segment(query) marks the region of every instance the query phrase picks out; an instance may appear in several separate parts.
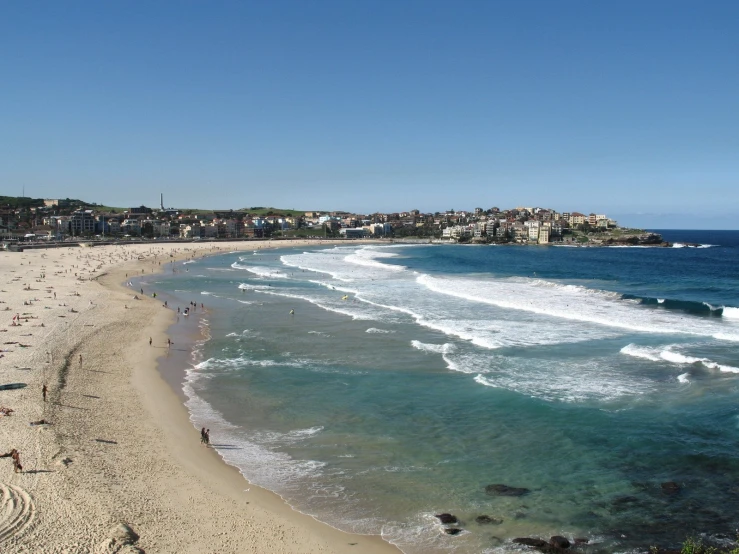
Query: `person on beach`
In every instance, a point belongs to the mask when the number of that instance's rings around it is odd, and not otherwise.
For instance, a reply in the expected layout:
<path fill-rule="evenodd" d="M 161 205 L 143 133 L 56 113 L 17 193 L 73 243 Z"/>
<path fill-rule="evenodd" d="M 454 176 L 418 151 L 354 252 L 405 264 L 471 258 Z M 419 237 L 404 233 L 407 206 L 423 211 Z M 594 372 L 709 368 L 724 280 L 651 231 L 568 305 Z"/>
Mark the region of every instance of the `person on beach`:
<path fill-rule="evenodd" d="M 168 348 L 171 348 L 171 343 L 172 345 L 171 339 L 168 338 L 167 340 Z"/>
<path fill-rule="evenodd" d="M 82 363 L 82 356 L 83 355 L 79 354 L 79 364 L 81 367 Z"/>
<path fill-rule="evenodd" d="M 206 447 L 207 446 L 209 446 L 210 442 L 210 431 L 208 428 L 205 432 L 205 437 L 204 435 Z"/>
<path fill-rule="evenodd" d="M 47 384 L 43 384 L 42 389 L 42 394 L 44 403 L 45 402 L 47 402 L 47 397 L 48 389 Z"/>
<path fill-rule="evenodd" d="M 149 340 L 149 346 L 153 345 L 152 344 L 152 337 L 150 337 Z"/>
<path fill-rule="evenodd" d="M 11 457 L 13 461 L 14 468 L 14 472 L 22 472 L 23 470 L 18 450 L 14 448 L 8 453 L 0 455 L 0 457 Z"/>
<path fill-rule="evenodd" d="M 204 444 L 206 441 L 206 437 L 205 432 L 206 434 L 206 429 L 204 426 L 201 430 L 201 444 Z"/>

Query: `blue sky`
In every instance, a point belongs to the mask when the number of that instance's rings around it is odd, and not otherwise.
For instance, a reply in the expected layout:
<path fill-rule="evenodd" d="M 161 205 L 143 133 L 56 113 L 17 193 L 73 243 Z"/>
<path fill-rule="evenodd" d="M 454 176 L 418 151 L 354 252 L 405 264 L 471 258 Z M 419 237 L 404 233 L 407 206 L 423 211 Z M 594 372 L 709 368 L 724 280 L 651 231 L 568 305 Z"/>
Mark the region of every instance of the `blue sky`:
<path fill-rule="evenodd" d="M 292 1 L 248 2 L 162 1 L 70 2 L 2 2 L 0 15 L 0 194 L 46 197 L 68 196 L 113 205 L 157 205 L 159 192 L 175 207 L 234 208 L 265 205 L 299 209 L 343 209 L 363 212 L 418 209 L 427 211 L 531 205 L 614 215 L 623 224 L 660 228 L 738 228 L 739 186 L 739 2 L 607 1 Z"/>

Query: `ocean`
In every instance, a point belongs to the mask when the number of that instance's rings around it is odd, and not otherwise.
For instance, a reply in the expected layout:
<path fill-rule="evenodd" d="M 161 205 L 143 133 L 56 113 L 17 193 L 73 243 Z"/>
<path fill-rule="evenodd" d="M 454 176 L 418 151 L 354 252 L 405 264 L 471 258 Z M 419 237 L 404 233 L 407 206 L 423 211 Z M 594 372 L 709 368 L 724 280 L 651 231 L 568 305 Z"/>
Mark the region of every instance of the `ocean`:
<path fill-rule="evenodd" d="M 189 363 L 181 369 L 183 389 L 195 428 L 208 427 L 219 454 L 252 482 L 280 494 L 293 507 L 335 527 L 352 532 L 380 534 L 408 554 L 498 552 L 512 549 L 511 538 L 560 536 L 588 539 L 591 551 L 624 552 L 679 544 L 689 534 L 719 542 L 734 540 L 739 519 L 739 231 L 660 231 L 675 247 L 618 248 L 371 244 L 275 249 L 221 255 L 175 265 L 176 272 L 157 276 L 145 286 L 168 297 L 170 307 L 198 304 L 198 309 L 184 320 L 199 327 Z M 491 484 L 517 487 L 520 496 L 503 495 Z M 442 525 L 435 514 L 454 514 L 459 523 Z"/>

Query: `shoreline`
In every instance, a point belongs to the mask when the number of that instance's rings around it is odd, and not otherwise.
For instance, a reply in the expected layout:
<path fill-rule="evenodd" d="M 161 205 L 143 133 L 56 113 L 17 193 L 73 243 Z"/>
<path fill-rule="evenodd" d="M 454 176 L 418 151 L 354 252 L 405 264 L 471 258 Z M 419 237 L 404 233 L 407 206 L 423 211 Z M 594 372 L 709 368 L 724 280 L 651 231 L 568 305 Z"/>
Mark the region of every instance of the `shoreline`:
<path fill-rule="evenodd" d="M 344 552 L 350 544 L 353 552 L 375 554 L 400 551 L 377 535 L 356 535 L 343 532 L 292 509 L 280 496 L 250 484 L 237 469 L 225 463 L 214 449 L 201 447 L 187 408 L 156 368 L 166 351 L 167 332 L 177 315 L 154 299 L 132 300 L 132 290 L 125 286 L 129 273 L 143 271 L 146 277 L 175 259 L 253 249 L 267 244 L 241 243 L 234 244 L 170 245 L 109 246 L 91 249 L 57 249 L 4 254 L 2 275 L 24 272 L 24 285 L 42 265 L 67 270 L 62 275 L 45 266 L 37 281 L 70 299 L 54 307 L 51 295 L 37 301 L 30 317 L 44 318 L 46 355 L 41 347 L 29 354 L 21 364 L 33 368 L 23 377 L 29 386 L 24 390 L 3 392 L 0 403 L 13 406 L 15 416 L 4 418 L 0 438 L 17 446 L 22 455 L 25 473 L 13 474 L 10 464 L 2 464 L 0 481 L 12 489 L 11 509 L 23 513 L 20 522 L 0 522 L 0 546 L 16 552 L 62 551 L 109 552 L 139 548 L 149 552 Z M 6 362 L 22 360 L 13 351 L 0 361 L 0 374 L 7 383 L 20 371 Z M 122 523 L 130 526 L 140 538 L 118 534 L 113 530 Z M 49 382 L 51 402 L 44 404 L 40 396 L 41 383 Z M 4 290 L 1 301 L 17 304 L 18 292 Z M 27 421 L 42 416 L 53 425 L 29 427 Z M 6 337 L 25 331 L 26 319 L 22 329 L 9 328 Z M 44 356 L 50 367 L 39 373 L 34 366 L 44 365 Z M 89 273 L 74 276 L 82 262 Z M 316 244 L 308 241 L 292 241 L 295 246 Z M 41 284 L 30 287 L 39 297 Z"/>

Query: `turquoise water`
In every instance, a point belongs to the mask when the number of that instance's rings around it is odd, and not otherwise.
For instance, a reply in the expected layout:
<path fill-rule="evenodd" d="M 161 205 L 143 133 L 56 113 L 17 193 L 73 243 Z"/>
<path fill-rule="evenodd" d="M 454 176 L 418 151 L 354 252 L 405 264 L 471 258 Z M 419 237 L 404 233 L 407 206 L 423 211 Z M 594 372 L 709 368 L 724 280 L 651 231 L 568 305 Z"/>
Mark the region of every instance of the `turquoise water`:
<path fill-rule="evenodd" d="M 195 345 L 184 388 L 195 426 L 208 426 L 219 453 L 253 482 L 279 493 L 293 506 L 343 530 L 381 534 L 406 552 L 490 552 L 509 549 L 514 536 L 588 537 L 601 550 L 620 551 L 679 543 L 688 533 L 703 533 L 717 540 L 733 538 L 738 519 L 739 359 L 739 232 L 664 232 L 667 240 L 703 243 L 703 248 L 596 248 L 421 246 L 354 246 L 228 254 L 177 266 L 178 274 L 164 276 L 151 286 L 178 299 L 183 308 L 193 301 L 206 304 L 207 314 L 201 322 L 209 338 Z M 489 483 L 529 488 L 524 497 L 489 496 L 484 490 Z M 451 537 L 433 515 L 445 512 L 458 516 L 463 533 Z M 675 481 L 682 487 L 678 494 L 664 494 L 660 483 Z M 475 523 L 480 514 L 497 519 L 494 524 Z"/>

